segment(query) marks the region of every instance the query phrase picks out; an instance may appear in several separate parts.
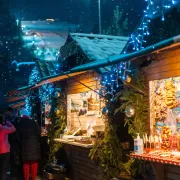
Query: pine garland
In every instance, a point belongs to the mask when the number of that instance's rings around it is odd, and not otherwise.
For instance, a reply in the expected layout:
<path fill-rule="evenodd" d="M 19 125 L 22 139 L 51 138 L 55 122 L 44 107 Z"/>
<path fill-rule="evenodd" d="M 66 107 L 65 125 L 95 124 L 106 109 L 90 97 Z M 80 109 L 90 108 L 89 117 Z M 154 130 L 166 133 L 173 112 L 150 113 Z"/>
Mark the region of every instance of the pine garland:
<path fill-rule="evenodd" d="M 134 117 L 129 117 L 131 118 L 126 117 L 125 121 L 125 125 L 128 125 L 128 132 L 134 139 L 137 135 L 138 132 L 142 138 L 143 133 L 144 135 L 147 131 L 147 122 L 149 114 L 148 108 L 149 110 L 148 101 L 148 97 L 145 92 L 146 92 L 146 89 L 144 85 L 144 77 L 141 75 L 140 75 L 135 79 L 134 84 L 135 82 L 134 87 L 136 88 L 130 88 L 127 86 L 125 86 L 123 91 L 119 92 L 116 96 L 116 100 L 118 98 L 123 102 L 121 106 L 115 110 L 115 114 L 119 111 L 120 111 L 124 112 L 126 108 L 128 105 L 132 105 L 135 109 L 135 113 Z"/>
<path fill-rule="evenodd" d="M 59 135 L 62 134 L 63 134 L 65 128 L 66 122 L 66 107 L 67 109 L 66 100 L 66 92 L 63 88 L 66 85 L 62 84 L 60 86 L 61 87 L 60 97 L 51 96 L 51 110 L 49 118 L 51 119 L 51 122 L 50 129 L 48 132 L 49 144 L 50 150 L 49 157 L 49 161 L 52 161 L 54 157 L 56 152 L 61 148 L 62 144 L 58 142 L 58 143 L 54 141 L 55 138 L 59 138 Z"/>
<path fill-rule="evenodd" d="M 116 129 L 117 128 L 112 122 L 113 116 L 117 114 L 119 111 L 124 112 L 126 107 L 131 104 L 135 107 L 136 113 L 134 117 L 125 119 L 125 125 L 128 125 L 128 133 L 134 138 L 136 137 L 136 133 L 140 133 L 140 136 L 146 132 L 146 128 L 148 116 L 147 96 L 141 92 L 145 91 L 144 81 L 143 76 L 139 76 L 135 81 L 134 88 L 130 87 L 130 88 L 125 86 L 123 90 L 115 95 L 114 101 L 117 102 L 121 101 L 121 107 L 114 109 L 113 105 L 111 101 L 106 101 L 106 107 L 109 107 L 109 114 L 103 117 L 107 121 L 106 127 L 105 134 L 103 139 L 99 139 L 91 150 L 89 156 L 90 154 L 91 159 L 95 160 L 100 166 L 102 170 L 104 175 L 104 179 L 108 180 L 119 176 L 122 171 L 129 175 L 135 175 L 137 171 L 137 161 L 133 159 L 126 153 L 124 153 L 123 145 L 122 144 L 117 136 Z"/>
<path fill-rule="evenodd" d="M 118 176 L 122 166 L 122 154 L 123 156 L 122 149 L 122 145 L 119 140 L 116 134 L 116 130 L 111 124 L 107 124 L 109 125 L 106 125 L 105 134 L 103 139 L 99 139 L 91 150 L 89 155 L 91 159 L 96 161 L 100 165 L 101 169 L 102 170 L 104 175 L 104 179 L 106 179 L 108 180 Z"/>

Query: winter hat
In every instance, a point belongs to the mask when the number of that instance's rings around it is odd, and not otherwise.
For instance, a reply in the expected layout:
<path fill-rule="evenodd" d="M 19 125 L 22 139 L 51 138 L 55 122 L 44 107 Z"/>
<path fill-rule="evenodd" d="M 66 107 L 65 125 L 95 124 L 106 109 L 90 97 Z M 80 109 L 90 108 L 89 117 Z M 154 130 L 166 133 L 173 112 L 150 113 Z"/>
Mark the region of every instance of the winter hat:
<path fill-rule="evenodd" d="M 25 109 L 21 109 L 19 112 L 20 116 L 24 118 L 29 118 L 30 117 L 29 112 Z"/>

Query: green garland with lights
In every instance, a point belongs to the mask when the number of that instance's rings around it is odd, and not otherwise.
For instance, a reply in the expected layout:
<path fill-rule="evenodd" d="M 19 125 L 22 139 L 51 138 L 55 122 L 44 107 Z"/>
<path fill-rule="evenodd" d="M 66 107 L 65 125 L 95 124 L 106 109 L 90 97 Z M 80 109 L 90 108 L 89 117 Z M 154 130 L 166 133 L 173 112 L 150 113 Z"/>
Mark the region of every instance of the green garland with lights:
<path fill-rule="evenodd" d="M 66 91 L 62 88 L 66 86 L 62 83 L 58 88 L 62 89 L 61 90 L 57 96 L 53 96 L 52 94 L 51 101 L 51 109 L 49 117 L 51 120 L 51 124 L 48 133 L 49 144 L 50 150 L 49 157 L 49 161 L 52 161 L 54 157 L 56 152 L 61 148 L 62 144 L 58 142 L 58 143 L 54 141 L 55 138 L 59 138 L 59 135 L 62 134 L 63 134 L 66 124 L 66 107 L 67 109 L 66 100 Z"/>
<path fill-rule="evenodd" d="M 128 132 L 134 139 L 137 135 L 137 133 L 139 133 L 141 137 L 147 132 L 147 122 L 149 114 L 148 97 L 148 93 L 145 91 L 147 90 L 144 84 L 144 78 L 142 74 L 141 74 L 132 82 L 134 82 L 133 86 L 131 86 L 127 84 L 124 86 L 124 90 L 116 94 L 116 98 L 118 101 L 118 98 L 123 102 L 121 106 L 115 110 L 115 115 L 118 111 L 122 111 L 124 112 L 126 108 L 130 105 L 132 105 L 135 109 L 135 115 L 132 117 L 126 117 L 125 122 L 125 126 L 127 123 L 128 127 Z"/>
<path fill-rule="evenodd" d="M 109 111 L 107 115 L 103 116 L 106 122 L 106 128 L 104 138 L 98 140 L 94 146 L 91 150 L 89 156 L 99 164 L 102 170 L 104 175 L 104 179 L 108 180 L 118 176 L 122 173 L 124 173 L 127 175 L 135 176 L 139 171 L 142 175 L 144 173 L 137 168 L 137 161 L 131 158 L 124 148 L 117 135 L 116 131 L 117 127 L 112 122 L 113 117 L 119 112 L 125 112 L 126 107 L 131 104 L 135 107 L 135 112 L 136 112 L 134 116 L 130 118 L 126 117 L 125 121 L 125 125 L 128 125 L 128 132 L 134 139 L 137 132 L 141 135 L 146 132 L 146 126 L 148 118 L 148 112 L 147 97 L 145 91 L 144 80 L 142 76 L 138 76 L 138 77 L 134 82 L 133 86 L 124 85 L 123 90 L 115 95 L 114 103 L 119 103 L 121 104 L 117 109 L 110 100 L 106 101 L 106 108 L 107 106 Z"/>

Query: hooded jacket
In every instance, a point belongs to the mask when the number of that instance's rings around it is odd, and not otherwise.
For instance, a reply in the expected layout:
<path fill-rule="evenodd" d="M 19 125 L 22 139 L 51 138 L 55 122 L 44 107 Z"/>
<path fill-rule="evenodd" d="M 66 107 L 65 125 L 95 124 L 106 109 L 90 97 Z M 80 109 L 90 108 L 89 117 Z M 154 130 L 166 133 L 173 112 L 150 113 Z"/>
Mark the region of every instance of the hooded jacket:
<path fill-rule="evenodd" d="M 7 121 L 7 123 L 6 121 L 7 126 L 2 126 L 0 123 L 0 154 L 2 154 L 10 152 L 10 146 L 8 140 L 8 134 L 12 133 L 16 131 L 16 129 L 11 123 Z"/>
<path fill-rule="evenodd" d="M 36 122 L 30 119 L 26 116 L 22 117 L 24 118 L 21 118 L 17 128 L 17 137 L 20 144 L 21 156 L 22 160 L 25 161 L 31 160 L 35 160 L 35 161 L 40 159 L 41 157 L 40 141 L 40 137 L 41 133 L 39 126 L 36 123 Z"/>

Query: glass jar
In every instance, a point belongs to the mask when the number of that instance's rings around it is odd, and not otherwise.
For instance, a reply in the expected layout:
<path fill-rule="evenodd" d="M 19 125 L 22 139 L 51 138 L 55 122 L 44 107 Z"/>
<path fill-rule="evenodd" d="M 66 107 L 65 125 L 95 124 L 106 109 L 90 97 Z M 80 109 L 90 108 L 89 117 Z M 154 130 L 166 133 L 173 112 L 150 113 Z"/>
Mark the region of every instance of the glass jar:
<path fill-rule="evenodd" d="M 178 134 L 177 137 L 177 150 L 180 151 L 180 134 Z"/>
<path fill-rule="evenodd" d="M 161 148 L 165 150 L 170 150 L 170 140 L 172 132 L 171 128 L 167 126 L 163 126 L 162 128 L 161 135 L 162 141 Z"/>
<path fill-rule="evenodd" d="M 170 150 L 173 151 L 177 151 L 178 145 L 178 140 L 177 135 L 172 135 L 170 139 Z"/>

